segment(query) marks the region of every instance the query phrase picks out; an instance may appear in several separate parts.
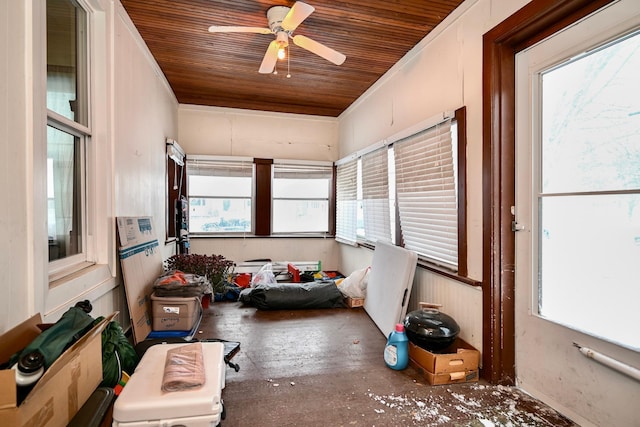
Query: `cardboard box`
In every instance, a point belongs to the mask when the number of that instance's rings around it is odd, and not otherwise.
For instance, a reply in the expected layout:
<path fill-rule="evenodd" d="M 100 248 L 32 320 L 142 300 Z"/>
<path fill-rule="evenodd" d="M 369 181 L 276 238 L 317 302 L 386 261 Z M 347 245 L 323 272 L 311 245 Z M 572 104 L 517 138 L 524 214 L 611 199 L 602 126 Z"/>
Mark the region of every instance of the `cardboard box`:
<path fill-rule="evenodd" d="M 428 372 L 411 362 L 413 367 L 417 369 L 427 380 L 430 385 L 440 385 L 470 382 L 478 381 L 479 377 L 479 370 L 475 370 L 463 372 L 459 372 L 435 374 Z"/>
<path fill-rule="evenodd" d="M 155 231 L 151 217 L 117 217 L 118 241 L 119 245 L 118 252 L 122 269 L 126 296 L 132 327 L 134 344 L 144 341 L 152 330 L 152 318 L 150 297 L 153 291 L 153 285 L 155 281 L 163 272 L 163 260 L 161 250 Z"/>
<path fill-rule="evenodd" d="M 199 297 L 157 297 L 154 292 L 151 296 L 152 308 L 152 323 L 154 331 L 189 331 L 193 328 L 200 313 L 200 309 L 201 303 Z"/>
<path fill-rule="evenodd" d="M 15 372 L 11 369 L 0 370 L 0 418 L 2 425 L 13 426 L 28 426 L 49 427 L 66 426 L 102 381 L 102 349 L 101 334 L 108 323 L 115 317 L 115 313 L 101 321 L 63 353 L 46 371 L 22 403 L 17 407 Z M 0 363 L 7 363 L 13 354 L 21 350 L 42 332 L 40 326 L 42 322 L 41 316 L 38 314 L 0 336 Z"/>
<path fill-rule="evenodd" d="M 478 371 L 480 355 L 479 351 L 469 344 L 460 338 L 457 338 L 451 346 L 438 353 L 434 353 L 426 350 L 409 341 L 409 352 L 410 364 L 424 376 L 431 385 L 447 384 L 463 382 L 477 381 L 479 378 L 479 371 Z"/>
<path fill-rule="evenodd" d="M 365 298 L 356 298 L 348 297 L 347 299 L 347 303 L 348 307 L 353 308 L 365 306 L 364 305 Z"/>

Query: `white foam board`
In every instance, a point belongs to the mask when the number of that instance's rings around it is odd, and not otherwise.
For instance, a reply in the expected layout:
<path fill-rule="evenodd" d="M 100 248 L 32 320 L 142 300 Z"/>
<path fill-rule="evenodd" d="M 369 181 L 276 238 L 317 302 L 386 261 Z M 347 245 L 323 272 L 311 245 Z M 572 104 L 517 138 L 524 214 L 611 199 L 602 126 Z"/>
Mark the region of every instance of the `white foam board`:
<path fill-rule="evenodd" d="M 386 337 L 394 330 L 396 323 L 402 323 L 406 315 L 408 302 L 411 291 L 417 263 L 417 253 L 385 242 L 377 242 L 375 248 L 369 276 L 364 305 L 364 309 Z"/>

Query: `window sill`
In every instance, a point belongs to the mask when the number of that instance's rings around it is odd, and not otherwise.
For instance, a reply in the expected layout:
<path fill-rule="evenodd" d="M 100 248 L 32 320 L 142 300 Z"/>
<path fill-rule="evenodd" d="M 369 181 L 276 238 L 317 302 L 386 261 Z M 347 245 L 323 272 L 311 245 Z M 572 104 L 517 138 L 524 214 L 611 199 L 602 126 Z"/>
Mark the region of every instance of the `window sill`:
<path fill-rule="evenodd" d="M 60 284 L 60 282 L 64 282 L 68 279 L 73 279 L 73 278 L 83 274 L 84 270 L 86 270 L 94 266 L 96 264 L 92 262 L 83 262 L 66 268 L 64 268 L 53 273 L 49 274 L 49 283 L 50 287 L 54 287 Z"/>
<path fill-rule="evenodd" d="M 324 234 L 311 233 L 307 234 L 279 234 L 265 235 L 243 234 L 189 234 L 190 239 L 217 238 L 240 238 L 245 239 L 252 238 L 250 239 L 263 238 L 313 238 L 315 239 L 320 238 L 324 239 L 329 238 L 333 239 L 335 236 Z"/>
<path fill-rule="evenodd" d="M 78 301 L 85 300 L 95 301 L 115 288 L 117 284 L 111 270 L 107 264 L 92 264 L 50 282 L 48 292 L 45 298 L 46 303 L 44 309 L 45 317 L 51 317 L 56 318 Z"/>
<path fill-rule="evenodd" d="M 482 282 L 466 277 L 459 275 L 455 272 L 428 261 L 419 258 L 417 262 L 417 267 L 427 270 L 431 272 L 465 284 L 471 286 L 478 287 L 482 287 Z M 369 249 L 374 251 L 375 247 L 373 244 L 365 242 L 358 242 L 355 246 Z M 345 244 L 345 243 L 339 242 Z"/>
<path fill-rule="evenodd" d="M 418 260 L 418 267 L 427 270 L 431 272 L 448 278 L 465 284 L 471 286 L 478 287 L 482 287 L 482 282 L 466 277 L 461 276 L 456 273 L 452 271 L 439 266 L 428 262 L 423 260 Z"/>

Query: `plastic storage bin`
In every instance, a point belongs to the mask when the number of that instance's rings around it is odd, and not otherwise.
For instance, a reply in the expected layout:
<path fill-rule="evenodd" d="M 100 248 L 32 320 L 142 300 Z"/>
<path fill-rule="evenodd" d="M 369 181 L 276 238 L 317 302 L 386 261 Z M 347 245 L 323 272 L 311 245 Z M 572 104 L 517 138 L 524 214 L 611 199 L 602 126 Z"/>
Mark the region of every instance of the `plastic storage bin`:
<path fill-rule="evenodd" d="M 114 403 L 113 410 L 113 427 L 159 427 L 163 426 L 215 427 L 220 423 L 223 411 L 221 392 L 225 385 L 224 345 L 219 342 L 208 343 L 202 342 L 205 369 L 205 385 L 194 390 L 163 392 L 161 388 L 167 351 L 172 348 L 189 344 L 158 344 L 148 348 L 133 374 Z"/>

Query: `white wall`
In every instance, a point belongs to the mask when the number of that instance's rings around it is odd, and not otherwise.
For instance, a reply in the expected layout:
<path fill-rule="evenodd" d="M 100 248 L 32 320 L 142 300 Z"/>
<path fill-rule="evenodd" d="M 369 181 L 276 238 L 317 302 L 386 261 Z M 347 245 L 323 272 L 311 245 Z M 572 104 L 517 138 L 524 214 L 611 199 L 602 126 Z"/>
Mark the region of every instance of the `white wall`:
<path fill-rule="evenodd" d="M 167 210 L 165 197 L 166 185 L 166 138 L 176 138 L 178 134 L 178 103 L 167 82 L 123 8 L 120 5 L 115 26 L 114 79 L 115 121 L 114 155 L 115 161 L 114 190 L 115 216 L 153 216 L 155 228 L 163 234 L 157 236 L 160 242 L 164 241 L 166 232 L 164 223 Z"/>
<path fill-rule="evenodd" d="M 0 95 L 0 128 L 2 135 L 0 142 L 0 198 L 4 201 L 0 206 L 0 232 L 5 238 L 0 250 L 0 268 L 6 280 L 0 280 L 0 292 L 3 296 L 0 300 L 0 331 L 6 329 L 19 321 L 27 318 L 34 310 L 32 263 L 31 241 L 29 212 L 31 208 L 30 189 L 33 166 L 30 145 L 30 125 L 29 109 L 32 82 L 30 64 L 27 60 L 32 50 L 25 24 L 31 29 L 29 7 L 28 2 L 4 1 L 0 3 Z"/>
<path fill-rule="evenodd" d="M 332 161 L 338 159 L 338 122 L 336 118 L 291 114 L 262 112 L 236 109 L 206 107 L 182 104 L 179 108 L 179 143 L 188 155 L 247 156 L 257 158 Z M 191 253 L 220 254 L 231 260 L 238 262 L 246 260 L 267 258 L 277 261 L 321 261 L 324 269 L 337 270 L 340 264 L 336 248 L 338 244 L 332 239 L 315 238 L 311 239 L 286 238 L 247 237 L 221 239 L 191 238 Z"/>
<path fill-rule="evenodd" d="M 189 105 L 179 105 L 179 135 L 178 142 L 188 155 L 200 154 L 234 156 L 247 156 L 256 158 L 331 161 L 338 159 L 338 120 L 334 118 L 293 114 L 263 112 L 257 111 Z"/>

